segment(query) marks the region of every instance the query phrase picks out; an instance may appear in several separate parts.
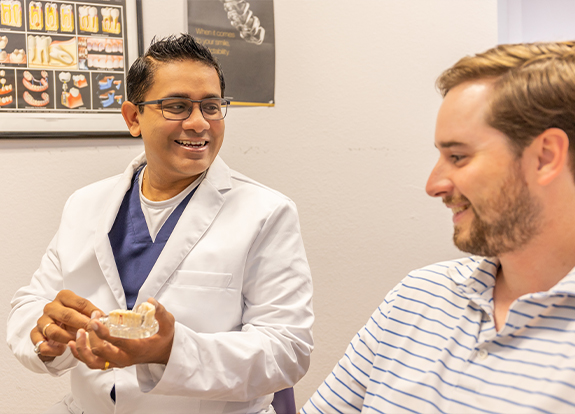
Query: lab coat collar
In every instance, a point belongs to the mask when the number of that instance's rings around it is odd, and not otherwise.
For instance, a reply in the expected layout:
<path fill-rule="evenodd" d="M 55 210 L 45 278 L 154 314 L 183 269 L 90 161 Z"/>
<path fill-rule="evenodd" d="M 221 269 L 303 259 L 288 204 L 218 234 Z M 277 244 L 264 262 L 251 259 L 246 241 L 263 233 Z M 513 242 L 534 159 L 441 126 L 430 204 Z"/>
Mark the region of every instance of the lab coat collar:
<path fill-rule="evenodd" d="M 229 168 L 219 156 L 217 156 L 179 220 L 163 250 L 139 292 L 136 305 L 156 295 L 211 225 L 218 214 L 224 202 L 224 193 L 231 188 L 231 173 Z M 132 161 L 111 193 L 108 206 L 101 218 L 95 236 L 95 249 L 97 258 L 103 273 L 118 303 L 119 308 L 126 309 L 126 299 L 114 258 L 108 235 L 114 222 L 123 199 L 130 186 L 133 175 L 137 168 L 147 162 L 144 152 Z"/>

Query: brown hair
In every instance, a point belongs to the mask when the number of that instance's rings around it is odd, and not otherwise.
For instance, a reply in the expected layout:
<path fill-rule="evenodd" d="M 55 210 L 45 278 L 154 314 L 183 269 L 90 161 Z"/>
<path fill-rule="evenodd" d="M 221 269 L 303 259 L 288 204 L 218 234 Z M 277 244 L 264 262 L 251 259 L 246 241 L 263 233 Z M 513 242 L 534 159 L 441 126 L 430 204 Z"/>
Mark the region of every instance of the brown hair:
<path fill-rule="evenodd" d="M 575 41 L 501 45 L 474 56 L 466 56 L 441 74 L 435 83 L 443 97 L 453 88 L 464 82 L 489 78 L 495 78 L 494 87 L 486 122 L 491 126 L 507 135 L 519 156 L 533 139 L 549 128 L 558 128 L 564 131 L 569 137 L 570 160 L 575 160 Z M 570 161 L 571 169 L 575 177 L 575 163 Z"/>

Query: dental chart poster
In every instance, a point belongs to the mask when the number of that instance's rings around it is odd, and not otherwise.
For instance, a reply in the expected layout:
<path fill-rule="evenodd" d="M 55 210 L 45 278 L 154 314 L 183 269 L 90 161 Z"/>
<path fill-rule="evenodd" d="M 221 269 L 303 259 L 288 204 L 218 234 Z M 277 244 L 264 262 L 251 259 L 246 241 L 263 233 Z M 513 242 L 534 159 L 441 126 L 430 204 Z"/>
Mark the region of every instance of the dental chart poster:
<path fill-rule="evenodd" d="M 188 32 L 211 51 L 221 64 L 226 80 L 226 98 L 231 99 L 231 105 L 254 106 L 274 106 L 275 70 L 275 44 L 273 0 L 188 0 Z"/>
<path fill-rule="evenodd" d="M 0 0 L 0 138 L 9 118 L 13 127 L 15 118 L 26 126 L 34 125 L 34 121 L 43 120 L 52 126 L 57 118 L 71 120 L 70 114 L 81 114 L 74 124 L 79 130 L 89 122 L 90 114 L 116 114 L 113 124 L 117 123 L 122 102 L 126 99 L 125 77 L 128 65 L 126 0 L 56 1 Z M 106 117 L 96 117 L 99 124 L 106 121 Z M 27 114 L 27 117 L 18 118 L 19 114 Z"/>

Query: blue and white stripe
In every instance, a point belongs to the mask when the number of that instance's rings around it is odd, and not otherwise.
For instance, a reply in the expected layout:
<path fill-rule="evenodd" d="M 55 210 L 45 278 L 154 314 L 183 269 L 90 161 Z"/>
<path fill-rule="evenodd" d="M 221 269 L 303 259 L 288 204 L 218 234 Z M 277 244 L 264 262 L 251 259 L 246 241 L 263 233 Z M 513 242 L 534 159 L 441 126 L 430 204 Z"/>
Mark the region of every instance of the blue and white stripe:
<path fill-rule="evenodd" d="M 575 413 L 575 271 L 571 272 L 549 291 L 522 296 L 512 304 L 504 327 L 496 333 L 493 315 L 493 291 L 498 264 L 496 260 L 477 257 L 435 264 L 412 272 L 389 294 L 367 323 L 352 340 L 344 356 L 300 412 L 305 414 L 320 413 L 387 413 L 391 412 L 434 413 L 459 413 L 464 412 L 493 413 Z"/>

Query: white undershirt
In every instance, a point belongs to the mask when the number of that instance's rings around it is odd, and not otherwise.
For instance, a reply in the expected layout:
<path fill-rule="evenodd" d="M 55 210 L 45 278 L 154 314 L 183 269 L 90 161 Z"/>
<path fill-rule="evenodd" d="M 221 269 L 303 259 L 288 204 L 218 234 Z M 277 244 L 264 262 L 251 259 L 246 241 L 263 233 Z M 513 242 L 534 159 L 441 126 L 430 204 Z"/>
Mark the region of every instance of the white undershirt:
<path fill-rule="evenodd" d="M 153 242 L 165 222 L 180 203 L 191 191 L 198 186 L 206 175 L 205 171 L 192 183 L 177 195 L 167 200 L 159 201 L 152 201 L 143 196 L 142 187 L 144 172 L 146 167 L 145 166 L 138 178 L 139 178 L 139 190 L 141 206 L 148 228 L 152 240 Z"/>

